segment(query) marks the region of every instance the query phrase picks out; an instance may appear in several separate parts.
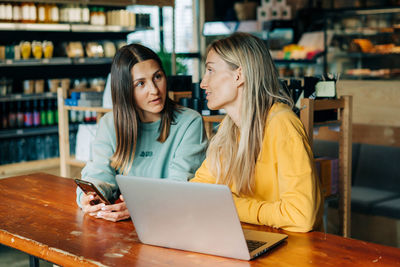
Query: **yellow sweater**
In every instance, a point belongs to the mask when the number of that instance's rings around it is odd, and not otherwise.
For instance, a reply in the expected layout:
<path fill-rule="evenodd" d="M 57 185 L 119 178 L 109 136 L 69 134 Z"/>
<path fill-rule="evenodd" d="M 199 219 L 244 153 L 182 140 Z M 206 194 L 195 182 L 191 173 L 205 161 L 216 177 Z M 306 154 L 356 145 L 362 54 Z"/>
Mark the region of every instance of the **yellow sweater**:
<path fill-rule="evenodd" d="M 272 107 L 269 113 L 265 129 L 263 144 L 255 169 L 255 186 L 253 196 L 239 196 L 233 192 L 233 196 L 240 220 L 247 223 L 266 225 L 291 231 L 302 232 L 321 229 L 322 224 L 323 200 L 318 179 L 315 173 L 313 154 L 311 149 L 302 123 L 286 104 L 276 103 Z M 190 182 L 215 183 L 216 179 L 207 168 L 207 157 Z"/>

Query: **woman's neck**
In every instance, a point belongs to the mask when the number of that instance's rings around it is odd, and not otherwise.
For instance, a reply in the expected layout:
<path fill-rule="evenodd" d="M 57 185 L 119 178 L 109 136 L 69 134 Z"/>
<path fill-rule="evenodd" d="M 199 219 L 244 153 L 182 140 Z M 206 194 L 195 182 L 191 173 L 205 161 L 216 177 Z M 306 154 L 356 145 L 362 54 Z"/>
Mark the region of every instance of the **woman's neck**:
<path fill-rule="evenodd" d="M 240 107 L 230 106 L 224 108 L 227 113 L 227 114 L 238 127 L 240 128 Z"/>

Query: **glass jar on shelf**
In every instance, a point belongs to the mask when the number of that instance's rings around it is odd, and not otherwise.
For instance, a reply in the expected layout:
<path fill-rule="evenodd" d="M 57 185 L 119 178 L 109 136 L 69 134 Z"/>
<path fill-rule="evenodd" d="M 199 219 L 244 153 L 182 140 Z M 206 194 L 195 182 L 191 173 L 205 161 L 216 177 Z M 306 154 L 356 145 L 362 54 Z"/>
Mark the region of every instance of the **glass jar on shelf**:
<path fill-rule="evenodd" d="M 34 58 L 37 59 L 41 59 L 43 54 L 42 45 L 43 44 L 39 41 L 33 41 L 32 44 L 32 53 Z"/>
<path fill-rule="evenodd" d="M 45 41 L 47 40 L 43 41 L 42 45 L 43 49 L 44 58 L 52 58 L 53 56 L 54 46 L 52 42 L 50 41 Z"/>
<path fill-rule="evenodd" d="M 27 41 L 22 41 L 20 44 L 21 55 L 22 59 L 29 59 L 31 55 L 31 43 Z"/>
<path fill-rule="evenodd" d="M 45 23 L 46 21 L 46 9 L 45 4 L 41 3 L 38 3 L 37 8 L 37 22 L 40 23 Z"/>
<path fill-rule="evenodd" d="M 51 7 L 50 17 L 50 21 L 53 23 L 59 23 L 59 9 L 57 5 L 56 4 L 52 4 Z"/>
<path fill-rule="evenodd" d="M 34 23 L 36 23 L 37 19 L 37 13 L 36 6 L 33 2 L 29 3 L 29 22 Z"/>
<path fill-rule="evenodd" d="M 18 3 L 14 3 L 13 6 L 13 13 L 12 11 L 13 22 L 21 22 L 22 18 L 22 12 L 21 5 Z"/>

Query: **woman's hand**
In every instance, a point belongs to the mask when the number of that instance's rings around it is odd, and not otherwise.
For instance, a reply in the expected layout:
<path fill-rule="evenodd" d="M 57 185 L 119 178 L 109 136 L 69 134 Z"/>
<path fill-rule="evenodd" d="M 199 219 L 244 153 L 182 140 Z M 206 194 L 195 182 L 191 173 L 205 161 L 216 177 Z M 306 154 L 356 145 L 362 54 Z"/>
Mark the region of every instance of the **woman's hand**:
<path fill-rule="evenodd" d="M 97 212 L 101 211 L 101 208 L 105 206 L 105 204 L 101 202 L 100 198 L 95 194 L 88 194 L 82 193 L 80 201 L 83 212 L 88 214 L 90 215 Z"/>
<path fill-rule="evenodd" d="M 125 203 L 122 195 L 120 195 L 120 201 L 117 201 L 116 204 L 109 205 L 105 205 L 104 203 L 93 205 L 88 214 L 97 218 L 101 218 L 107 220 L 115 222 L 126 219 L 128 219 L 130 216 Z"/>

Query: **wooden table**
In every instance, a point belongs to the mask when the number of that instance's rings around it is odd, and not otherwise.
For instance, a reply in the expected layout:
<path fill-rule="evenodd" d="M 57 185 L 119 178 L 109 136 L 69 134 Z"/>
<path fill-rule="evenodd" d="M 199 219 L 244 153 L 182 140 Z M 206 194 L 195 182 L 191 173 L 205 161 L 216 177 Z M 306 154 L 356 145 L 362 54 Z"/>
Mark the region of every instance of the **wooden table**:
<path fill-rule="evenodd" d="M 363 266 L 400 266 L 400 249 L 380 245 L 317 232 L 305 233 L 292 233 L 261 226 L 244 225 L 244 227 L 260 230 L 287 233 L 289 237 L 285 243 L 268 253 L 250 262 L 146 245 L 140 243 L 130 220 L 115 223 L 93 218 L 84 215 L 75 203 L 75 186 L 73 180 L 42 173 L 0 179 L 0 243 L 62 266 L 91 266 L 95 265 L 108 266 L 267 266 L 309 266 L 313 265 L 340 266 L 352 265 Z"/>

